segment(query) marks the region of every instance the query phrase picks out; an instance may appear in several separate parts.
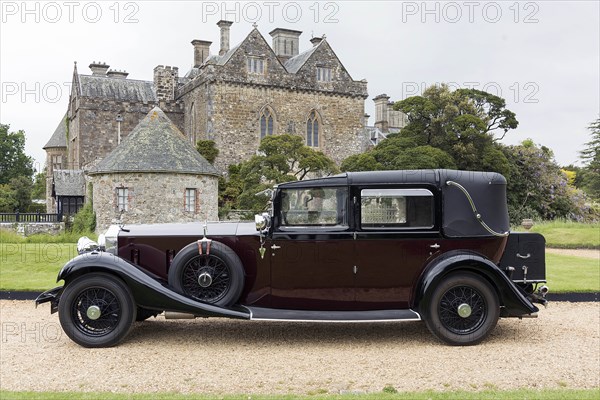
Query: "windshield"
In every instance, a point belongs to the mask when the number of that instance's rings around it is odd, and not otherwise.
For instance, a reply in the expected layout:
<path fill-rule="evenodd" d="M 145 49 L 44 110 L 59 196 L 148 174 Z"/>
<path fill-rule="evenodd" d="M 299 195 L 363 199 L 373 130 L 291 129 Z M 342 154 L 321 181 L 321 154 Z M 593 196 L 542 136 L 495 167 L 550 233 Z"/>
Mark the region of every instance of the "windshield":
<path fill-rule="evenodd" d="M 347 209 L 347 188 L 317 187 L 312 188 L 287 189 L 281 190 L 281 195 L 280 218 L 282 227 L 321 226 L 348 226 L 346 207 Z"/>

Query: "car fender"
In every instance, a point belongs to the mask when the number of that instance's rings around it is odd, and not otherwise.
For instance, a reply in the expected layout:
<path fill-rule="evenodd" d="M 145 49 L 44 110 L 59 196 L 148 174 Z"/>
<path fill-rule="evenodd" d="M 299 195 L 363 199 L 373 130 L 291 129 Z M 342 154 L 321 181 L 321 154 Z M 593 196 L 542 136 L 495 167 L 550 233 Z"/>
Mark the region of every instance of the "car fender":
<path fill-rule="evenodd" d="M 66 263 L 58 274 L 57 281 L 64 280 L 66 288 L 71 281 L 88 273 L 107 273 L 118 277 L 128 286 L 138 306 L 149 309 L 180 312 L 205 317 L 217 316 L 244 319 L 250 319 L 250 313 L 242 308 L 237 309 L 220 307 L 194 300 L 177 293 L 169 286 L 134 264 L 110 253 L 93 251 L 78 256 Z"/>
<path fill-rule="evenodd" d="M 474 252 L 456 250 L 441 255 L 428 264 L 420 278 L 419 283 L 416 287 L 414 301 L 414 308 L 419 309 L 422 314 L 427 310 L 435 287 L 449 274 L 458 271 L 468 271 L 484 277 L 496 289 L 501 306 L 501 317 L 516 317 L 536 313 L 538 309 L 508 277 L 498 266 L 484 256 Z"/>

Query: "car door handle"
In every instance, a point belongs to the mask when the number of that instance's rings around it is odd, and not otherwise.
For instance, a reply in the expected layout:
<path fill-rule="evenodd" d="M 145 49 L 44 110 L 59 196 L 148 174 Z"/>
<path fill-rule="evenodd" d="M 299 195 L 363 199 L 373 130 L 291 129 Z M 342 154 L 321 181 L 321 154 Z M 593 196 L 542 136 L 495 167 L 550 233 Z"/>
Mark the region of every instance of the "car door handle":
<path fill-rule="evenodd" d="M 281 247 L 274 244 L 271 246 L 271 249 L 276 250 L 276 249 L 280 249 Z"/>
<path fill-rule="evenodd" d="M 439 249 L 441 246 L 439 244 L 435 243 L 435 244 L 428 246 L 431 248 L 435 249 Z"/>

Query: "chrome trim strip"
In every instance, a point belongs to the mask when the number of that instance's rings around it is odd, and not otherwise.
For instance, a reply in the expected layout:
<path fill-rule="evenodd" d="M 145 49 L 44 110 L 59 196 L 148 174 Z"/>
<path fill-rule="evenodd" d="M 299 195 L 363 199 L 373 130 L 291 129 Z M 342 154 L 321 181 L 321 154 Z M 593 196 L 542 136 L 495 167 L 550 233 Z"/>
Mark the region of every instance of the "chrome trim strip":
<path fill-rule="evenodd" d="M 257 321 L 268 321 L 291 322 L 299 322 L 322 323 L 369 323 L 388 322 L 421 321 L 422 319 L 419 313 L 413 310 L 407 310 L 412 312 L 415 316 L 414 318 L 398 319 L 385 319 L 363 320 L 325 320 L 297 319 L 288 319 L 266 318 L 254 318 L 252 312 L 249 308 L 244 306 L 248 311 L 250 315 L 250 320 Z"/>
<path fill-rule="evenodd" d="M 419 318 L 409 319 L 392 319 L 370 320 L 321 320 L 287 319 L 282 319 L 260 318 L 251 318 L 251 320 L 256 321 L 263 321 L 286 322 L 291 322 L 314 323 L 372 323 L 395 322 L 400 322 L 421 321 L 420 316 Z"/>

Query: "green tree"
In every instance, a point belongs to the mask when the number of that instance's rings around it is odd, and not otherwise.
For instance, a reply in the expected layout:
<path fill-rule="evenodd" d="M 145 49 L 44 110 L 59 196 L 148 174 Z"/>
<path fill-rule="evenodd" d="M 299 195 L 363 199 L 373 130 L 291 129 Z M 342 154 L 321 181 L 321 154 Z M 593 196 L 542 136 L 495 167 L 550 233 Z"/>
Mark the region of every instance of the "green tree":
<path fill-rule="evenodd" d="M 81 209 L 76 214 L 73 219 L 73 223 L 70 229 L 74 232 L 81 233 L 87 233 L 94 232 L 96 225 L 96 217 L 95 213 L 93 209 L 93 199 L 92 201 L 93 187 L 90 182 L 87 189 L 87 200 Z"/>
<path fill-rule="evenodd" d="M 506 108 L 504 99 L 485 92 L 473 89 L 459 89 L 453 92 L 444 84 L 440 86 L 431 86 L 424 91 L 422 96 L 416 96 L 394 103 L 394 110 L 400 110 L 407 115 L 408 124 L 399 134 L 406 140 L 415 142 L 416 146 L 430 146 L 442 150 L 450 156 L 457 168 L 465 170 L 486 170 L 507 173 L 508 163 L 500 147 L 496 142 L 504 137 L 508 131 L 517 127 L 518 122 L 514 113 Z M 402 164 L 406 164 L 406 156 Z"/>
<path fill-rule="evenodd" d="M 15 198 L 17 202 L 17 209 L 21 212 L 28 212 L 31 204 L 31 200 L 32 182 L 30 177 L 22 176 L 18 176 L 10 180 L 9 184 L 13 189 L 15 194 Z"/>
<path fill-rule="evenodd" d="M 9 132 L 10 125 L 0 124 L 0 184 L 8 184 L 13 178 L 22 177 L 32 178 L 33 172 L 33 162 L 32 158 L 26 155 L 24 151 L 25 141 L 25 134 L 22 130 L 15 132 Z"/>
<path fill-rule="evenodd" d="M 600 201 L 600 118 L 589 125 L 588 129 L 590 130 L 592 139 L 585 144 L 586 148 L 580 152 L 580 158 L 583 160 L 584 164 L 580 171 L 581 178 L 577 180 L 585 192 L 589 194 L 591 198 L 596 201 Z"/>
<path fill-rule="evenodd" d="M 380 170 L 383 168 L 376 159 L 373 151 L 369 152 L 358 154 L 350 156 L 343 161 L 341 165 L 341 170 L 346 172 L 357 171 L 371 171 Z"/>
<path fill-rule="evenodd" d="M 43 169 L 42 172 L 35 174 L 33 187 L 31 193 L 32 199 L 46 199 L 46 169 Z"/>
<path fill-rule="evenodd" d="M 16 194 L 14 189 L 8 184 L 0 184 L 0 212 L 11 213 L 15 211 L 18 207 L 18 202 L 16 198 Z"/>
<path fill-rule="evenodd" d="M 196 149 L 209 163 L 213 164 L 219 154 L 219 150 L 215 147 L 217 146 L 213 140 L 199 140 L 196 144 Z"/>
<path fill-rule="evenodd" d="M 250 210 L 257 212 L 263 210 L 267 199 L 263 196 L 255 196 L 259 192 L 271 188 L 274 184 L 304 179 L 311 176 L 319 176 L 331 174 L 338 171 L 336 164 L 321 152 L 305 146 L 302 137 L 294 135 L 277 135 L 264 137 L 259 147 L 259 154 L 244 162 L 229 167 L 228 179 L 220 191 L 220 206 L 221 210 L 239 209 Z"/>
<path fill-rule="evenodd" d="M 510 169 L 506 177 L 508 182 L 507 195 L 509 214 L 513 223 L 519 223 L 524 218 L 529 218 L 549 220 L 560 218 L 583 221 L 593 218 L 592 211 L 585 201 L 585 195 L 579 190 L 569 185 L 567 175 L 563 172 L 554 159 L 553 151 L 544 146 L 539 146 L 529 139 L 516 146 L 508 146 L 503 149 L 510 162 Z"/>
<path fill-rule="evenodd" d="M 444 168 L 455 169 L 456 165 L 452 157 L 447 153 L 441 149 L 430 146 L 420 146 L 407 149 L 394 159 L 393 169 L 427 169 Z"/>

